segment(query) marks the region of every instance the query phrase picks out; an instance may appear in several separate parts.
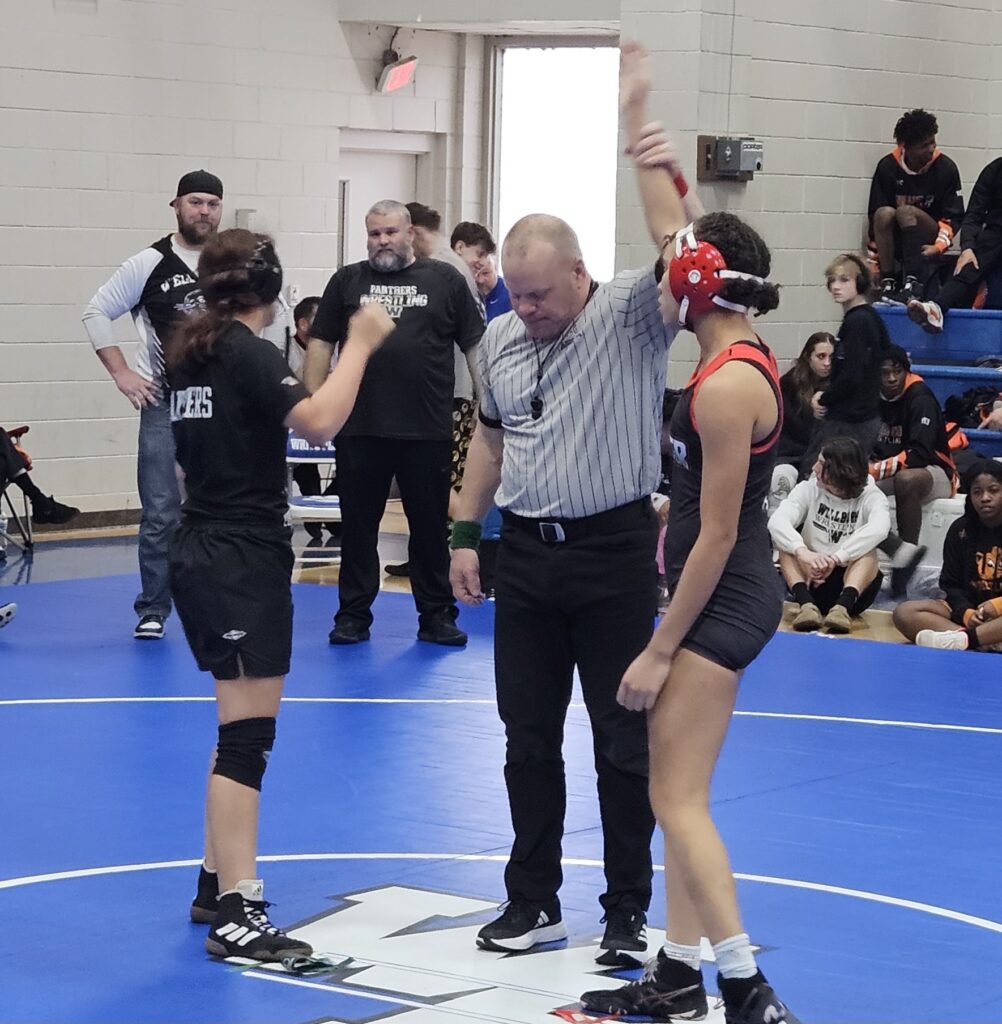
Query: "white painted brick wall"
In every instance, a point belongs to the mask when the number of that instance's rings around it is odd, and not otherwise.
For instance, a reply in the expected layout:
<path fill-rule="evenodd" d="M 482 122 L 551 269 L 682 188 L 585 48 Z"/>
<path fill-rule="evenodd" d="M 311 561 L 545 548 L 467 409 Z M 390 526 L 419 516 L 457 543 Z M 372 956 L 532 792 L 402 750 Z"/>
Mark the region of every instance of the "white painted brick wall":
<path fill-rule="evenodd" d="M 274 232 L 289 280 L 305 293 L 321 291 L 336 261 L 338 132 L 343 128 L 463 134 L 446 140 L 455 173 L 441 199 L 448 217 L 481 217 L 483 43 L 444 32 L 402 30 L 396 45 L 421 59 L 415 83 L 391 98 L 372 94 L 379 60 L 393 33 L 391 27 L 340 23 L 332 0 L 106 0 L 65 8 L 46 0 L 17 4 L 2 0 L 6 15 L 0 35 L 0 273 L 0 424 L 28 422 L 37 478 L 43 488 L 88 510 L 137 506 L 134 481 L 137 417 L 113 386 L 86 341 L 79 317 L 88 298 L 121 261 L 170 230 L 173 222 L 167 203 L 181 173 L 203 165 L 221 176 L 226 188 L 224 226 L 232 226 L 236 208 L 255 209 L 254 226 Z M 116 329 L 127 355 L 135 348 L 128 317 Z"/>
<path fill-rule="evenodd" d="M 958 163 L 967 196 L 980 170 L 1002 147 L 1002 49 L 993 43 L 1002 37 L 1002 5 L 996 0 L 841 0 L 697 0 L 657 5 L 644 0 L 622 0 L 622 36 L 646 40 L 654 53 L 655 87 L 651 113 L 674 128 L 687 164 L 693 166 L 696 134 L 751 134 L 765 143 L 765 170 L 752 184 L 703 186 L 707 209 L 727 209 L 746 217 L 763 234 L 773 252 L 773 277 L 784 286 L 781 308 L 762 321 L 760 328 L 783 362 L 795 355 L 810 332 L 835 327 L 839 314 L 820 280 L 830 256 L 843 249 L 861 249 L 870 179 L 877 160 L 892 148 L 893 124 L 904 110 L 921 105 L 938 114 L 940 147 Z M 617 262 L 622 267 L 646 258 L 642 220 L 622 207 L 637 203 L 634 189 L 621 181 Z M 677 386 L 690 374 L 697 349 L 680 339 L 671 359 L 670 381 Z M 699 38 L 702 53 L 682 52 L 677 40 Z M 729 125 L 726 117 L 731 53 L 735 55 Z M 667 92 L 695 82 L 695 94 Z M 620 179 L 632 173 L 623 161 Z"/>

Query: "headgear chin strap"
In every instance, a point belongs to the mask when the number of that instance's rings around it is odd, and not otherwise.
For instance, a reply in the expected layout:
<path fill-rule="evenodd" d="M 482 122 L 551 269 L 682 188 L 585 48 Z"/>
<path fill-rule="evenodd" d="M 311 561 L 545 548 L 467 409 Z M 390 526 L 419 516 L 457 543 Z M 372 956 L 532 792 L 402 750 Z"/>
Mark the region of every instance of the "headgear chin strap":
<path fill-rule="evenodd" d="M 679 324 L 691 328 L 690 318 L 712 312 L 715 306 L 746 314 L 755 312 L 754 308 L 727 300 L 720 295 L 722 280 L 733 279 L 750 281 L 760 284 L 767 283 L 759 276 L 728 269 L 724 258 L 717 248 L 708 242 L 695 239 L 694 226 L 692 222 L 678 232 L 675 239 L 675 253 L 668 270 L 669 289 L 679 304 Z"/>

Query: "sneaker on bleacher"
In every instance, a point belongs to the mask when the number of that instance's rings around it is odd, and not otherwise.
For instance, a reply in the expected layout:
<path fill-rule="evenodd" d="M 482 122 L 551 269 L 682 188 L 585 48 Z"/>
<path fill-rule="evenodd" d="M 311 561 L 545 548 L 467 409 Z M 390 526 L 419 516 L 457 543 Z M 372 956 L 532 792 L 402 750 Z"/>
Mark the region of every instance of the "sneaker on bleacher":
<path fill-rule="evenodd" d="M 944 319 L 940 306 L 935 301 L 921 301 L 914 299 L 907 304 L 907 314 L 911 320 L 920 326 L 929 333 L 937 334 L 942 332 Z"/>

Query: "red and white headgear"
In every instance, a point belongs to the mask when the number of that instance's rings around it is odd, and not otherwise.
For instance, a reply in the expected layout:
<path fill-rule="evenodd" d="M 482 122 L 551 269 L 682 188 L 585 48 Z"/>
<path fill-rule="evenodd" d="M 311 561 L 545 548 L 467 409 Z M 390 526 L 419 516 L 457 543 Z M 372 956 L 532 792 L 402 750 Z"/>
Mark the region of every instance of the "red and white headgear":
<path fill-rule="evenodd" d="M 718 249 L 708 242 L 696 239 L 692 222 L 678 232 L 675 239 L 675 252 L 668 269 L 669 289 L 679 305 L 679 324 L 691 327 L 690 317 L 704 315 L 719 307 L 747 314 L 754 311 L 753 307 L 729 301 L 719 294 L 726 279 L 744 280 L 764 284 L 765 280 L 758 276 L 728 269 L 725 259 Z"/>

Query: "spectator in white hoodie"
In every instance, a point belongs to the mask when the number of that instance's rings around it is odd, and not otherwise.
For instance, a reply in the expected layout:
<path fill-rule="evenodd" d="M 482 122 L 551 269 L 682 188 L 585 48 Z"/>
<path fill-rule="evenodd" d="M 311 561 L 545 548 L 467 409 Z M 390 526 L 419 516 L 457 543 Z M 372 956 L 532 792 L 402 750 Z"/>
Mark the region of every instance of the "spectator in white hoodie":
<path fill-rule="evenodd" d="M 793 621 L 793 629 L 804 632 L 822 629 L 827 633 L 848 634 L 851 630 L 851 618 L 862 613 L 877 597 L 882 581 L 876 550 L 891 530 L 888 501 L 869 475 L 867 458 L 858 442 L 851 438 L 836 438 L 825 443 L 808 479 L 798 484 L 773 513 L 768 524 L 782 573 L 799 610 Z"/>

